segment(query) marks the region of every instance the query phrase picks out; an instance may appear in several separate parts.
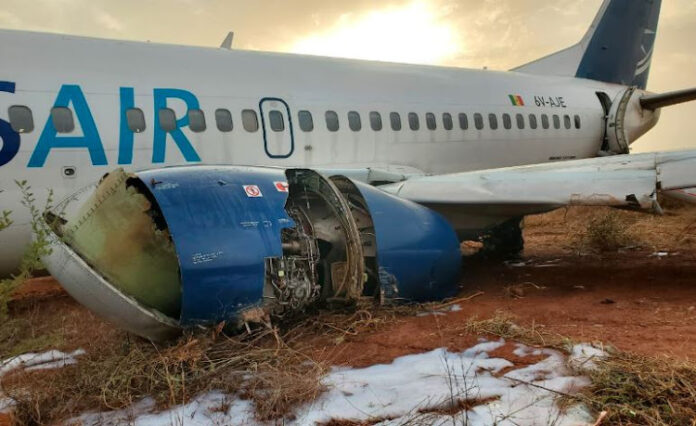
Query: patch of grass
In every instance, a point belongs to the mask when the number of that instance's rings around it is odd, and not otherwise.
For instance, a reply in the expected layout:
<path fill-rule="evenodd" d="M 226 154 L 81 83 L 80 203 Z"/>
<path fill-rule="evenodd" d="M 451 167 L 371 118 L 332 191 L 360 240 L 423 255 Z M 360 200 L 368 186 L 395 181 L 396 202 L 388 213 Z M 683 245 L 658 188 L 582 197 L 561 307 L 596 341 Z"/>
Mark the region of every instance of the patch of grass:
<path fill-rule="evenodd" d="M 600 215 L 590 219 L 585 230 L 580 236 L 580 240 L 581 248 L 587 248 L 601 253 L 615 251 L 634 243 L 635 237 L 630 231 L 629 224 L 617 211 L 609 211 Z"/>
<path fill-rule="evenodd" d="M 25 319 L 9 319 L 0 324 L 0 353 L 4 359 L 30 352 L 40 352 L 55 348 L 63 345 L 65 337 L 61 329 L 53 330 L 47 333 L 38 333 L 34 328 L 31 322 Z"/>
<path fill-rule="evenodd" d="M 594 361 L 599 365 L 596 370 L 586 372 L 594 383 L 584 394 L 587 403 L 597 411 L 608 411 L 607 424 L 632 424 L 649 426 L 666 425 L 696 425 L 696 364 L 664 358 L 656 358 L 624 353 L 612 353 L 606 360 Z"/>
<path fill-rule="evenodd" d="M 592 385 L 580 394 L 564 398 L 565 402 L 583 402 L 598 413 L 605 411 L 609 414 L 602 424 L 658 426 L 667 425 L 696 425 L 696 364 L 692 362 L 680 361 L 672 359 L 651 357 L 613 350 L 610 350 L 606 359 L 593 359 L 598 368 L 580 372 L 591 379 Z M 514 316 L 499 312 L 495 317 L 485 320 L 472 320 L 467 323 L 467 331 L 476 334 L 487 334 L 518 341 L 531 345 L 550 347 L 567 352 L 572 346 L 571 340 L 565 337 L 544 332 L 536 327 L 521 327 L 514 323 Z"/>
<path fill-rule="evenodd" d="M 117 338 L 84 347 L 88 353 L 78 358 L 78 364 L 57 370 L 32 372 L 17 371 L 5 377 L 0 384 L 0 391 L 17 401 L 16 416 L 20 424 L 53 424 L 87 411 L 104 411 L 125 408 L 147 397 L 153 398 L 161 409 L 185 403 L 204 392 L 216 390 L 254 402 L 258 419 L 262 421 L 281 418 L 290 414 L 295 406 L 316 399 L 324 390 L 321 380 L 328 366 L 317 358 L 315 348 L 302 337 L 319 336 L 327 342 L 339 342 L 349 335 L 356 335 L 392 322 L 397 316 L 413 312 L 414 307 L 375 307 L 364 301 L 356 306 L 339 308 L 335 311 L 313 311 L 303 318 L 295 318 L 272 328 L 268 327 L 236 336 L 225 336 L 217 330 L 187 335 L 171 346 L 160 346 L 119 333 Z"/>
<path fill-rule="evenodd" d="M 283 337 L 272 329 L 250 335 L 234 337 L 200 335 L 184 337 L 174 346 L 165 349 L 140 340 L 126 342 L 99 353 L 89 353 L 79 358 L 78 365 L 47 372 L 15 372 L 3 379 L 2 392 L 16 401 L 15 416 L 20 424 L 39 424 L 54 423 L 87 410 L 113 410 L 127 407 L 147 397 L 152 397 L 163 408 L 187 402 L 196 395 L 215 389 L 231 394 L 237 394 L 255 402 L 258 416 L 262 420 L 283 416 L 295 405 L 315 399 L 323 390 L 320 379 L 324 372 L 324 366 L 313 361 L 301 351 L 287 346 Z"/>
<path fill-rule="evenodd" d="M 547 332 L 541 327 L 533 325 L 530 327 L 524 327 L 520 326 L 515 323 L 516 316 L 499 310 L 494 316 L 488 319 L 480 320 L 476 318 L 472 318 L 466 323 L 466 332 L 473 335 L 491 335 L 535 346 L 550 347 L 558 349 L 567 352 L 573 345 L 572 341 L 567 337 Z"/>

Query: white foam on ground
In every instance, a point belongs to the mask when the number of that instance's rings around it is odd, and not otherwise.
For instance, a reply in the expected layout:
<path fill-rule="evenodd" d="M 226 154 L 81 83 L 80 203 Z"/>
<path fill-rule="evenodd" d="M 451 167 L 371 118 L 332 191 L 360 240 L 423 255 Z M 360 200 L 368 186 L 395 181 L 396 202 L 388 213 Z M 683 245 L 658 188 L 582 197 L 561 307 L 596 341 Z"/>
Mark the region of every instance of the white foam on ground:
<path fill-rule="evenodd" d="M 585 369 L 590 370 L 596 369 L 597 365 L 595 361 L 605 359 L 607 355 L 605 351 L 588 344 L 580 344 L 574 346 L 568 360 L 568 364 L 572 367 L 581 370 Z"/>
<path fill-rule="evenodd" d="M 23 368 L 27 371 L 31 371 L 45 369 L 61 368 L 65 366 L 77 363 L 76 357 L 86 354 L 84 350 L 79 349 L 71 353 L 66 353 L 56 350 L 52 350 L 42 353 L 29 353 L 17 356 L 0 362 L 0 377 L 18 368 Z"/>
<path fill-rule="evenodd" d="M 31 371 L 60 368 L 77 363 L 76 357 L 86 354 L 84 350 L 79 349 L 70 353 L 66 353 L 56 350 L 52 350 L 41 353 L 30 353 L 24 354 L 0 361 L 0 380 L 5 375 L 17 369 L 22 368 L 26 371 Z M 8 412 L 14 405 L 15 401 L 10 398 L 4 397 L 0 392 L 0 413 Z"/>
<path fill-rule="evenodd" d="M 503 346 L 505 341 L 484 341 L 460 353 L 452 353 L 442 348 L 423 354 L 405 356 L 394 360 L 391 364 L 376 365 L 361 369 L 335 368 L 322 380 L 329 390 L 315 401 L 300 407 L 282 424 L 289 425 L 311 425 L 336 419 L 378 422 L 384 426 L 393 426 L 408 423 L 441 425 L 450 424 L 488 425 L 585 425 L 594 421 L 587 409 L 579 404 L 562 411 L 558 407 L 559 393 L 574 393 L 590 383 L 587 378 L 575 375 L 567 365 L 568 359 L 559 352 L 546 349 L 540 350 L 518 345 L 515 351 L 516 356 L 546 355 L 542 361 L 524 368 L 510 371 L 500 377 L 501 370 L 514 366 L 511 362 L 502 358 L 491 358 L 489 353 Z M 189 403 L 158 414 L 149 413 L 152 404 L 145 403 L 117 412 L 84 415 L 74 419 L 75 423 L 86 425 L 119 424 L 127 419 L 129 424 L 147 426 L 230 424 L 252 426 L 266 425 L 254 420 L 254 408 L 251 402 L 217 392 L 212 392 L 197 398 Z M 453 400 L 467 400 L 472 408 L 453 414 L 443 414 L 439 409 L 448 407 Z"/>

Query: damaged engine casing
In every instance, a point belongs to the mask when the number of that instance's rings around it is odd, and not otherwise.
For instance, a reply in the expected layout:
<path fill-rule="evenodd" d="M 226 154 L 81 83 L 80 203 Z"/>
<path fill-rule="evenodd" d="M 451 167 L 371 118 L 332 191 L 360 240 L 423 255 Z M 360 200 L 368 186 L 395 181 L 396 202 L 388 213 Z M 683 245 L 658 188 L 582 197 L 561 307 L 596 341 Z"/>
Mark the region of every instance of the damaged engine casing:
<path fill-rule="evenodd" d="M 82 191 L 46 215 L 52 233 L 52 253 L 43 259 L 48 269 L 75 299 L 115 325 L 151 340 L 164 340 L 178 334 L 182 328 L 222 323 L 238 327 L 251 322 L 260 322 L 303 310 L 308 305 L 323 301 L 352 300 L 367 296 L 387 300 L 428 301 L 456 295 L 461 258 L 459 242 L 453 229 L 438 213 L 341 176 L 326 177 L 312 170 L 236 167 L 197 166 L 168 168 L 130 174 L 119 169 L 104 177 L 93 191 Z"/>

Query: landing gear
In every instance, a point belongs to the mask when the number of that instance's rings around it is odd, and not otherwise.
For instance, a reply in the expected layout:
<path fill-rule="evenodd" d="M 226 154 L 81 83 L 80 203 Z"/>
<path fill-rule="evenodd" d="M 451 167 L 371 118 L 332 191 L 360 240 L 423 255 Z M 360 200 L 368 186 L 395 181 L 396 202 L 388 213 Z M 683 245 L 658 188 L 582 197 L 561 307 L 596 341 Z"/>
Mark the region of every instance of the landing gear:
<path fill-rule="evenodd" d="M 508 260 L 519 259 L 522 255 L 524 249 L 523 226 L 524 222 L 523 217 L 519 217 L 506 221 L 480 236 L 480 240 L 483 244 L 483 248 L 479 251 L 478 256 L 485 259 L 498 260 Z"/>

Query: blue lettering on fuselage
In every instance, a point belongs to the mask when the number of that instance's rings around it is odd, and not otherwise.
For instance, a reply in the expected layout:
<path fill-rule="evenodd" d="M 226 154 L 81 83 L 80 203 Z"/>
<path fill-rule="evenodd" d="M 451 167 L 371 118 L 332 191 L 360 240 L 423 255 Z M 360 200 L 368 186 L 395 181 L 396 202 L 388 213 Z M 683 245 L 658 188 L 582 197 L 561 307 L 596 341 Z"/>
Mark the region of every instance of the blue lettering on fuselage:
<path fill-rule="evenodd" d="M 2 146 L 0 149 L 0 167 L 12 161 L 19 151 L 20 145 L 20 135 L 12 129 L 11 125 L 6 121 L 0 119 L 0 137 L 2 140 Z M 4 82 L 0 82 L 0 92 L 15 93 L 15 83 L 11 82 Z"/>
<path fill-rule="evenodd" d="M 104 146 L 89 105 L 80 85 L 64 85 L 60 88 L 53 107 L 71 108 L 75 117 L 75 121 L 79 123 L 82 136 L 60 135 L 55 127 L 51 115 L 47 120 L 27 166 L 31 168 L 39 168 L 44 166 L 53 149 L 86 149 L 89 153 L 92 165 L 97 166 L 108 165 Z M 171 134 L 173 140 L 187 162 L 201 162 L 200 157 L 185 134 L 182 129 L 189 126 L 188 110 L 201 108 L 199 102 L 194 93 L 179 89 L 156 89 L 153 92 L 155 117 L 153 129 L 152 164 L 165 163 L 167 135 Z M 129 165 L 133 163 L 134 147 L 134 133 L 129 127 L 126 113 L 129 109 L 136 108 L 134 89 L 130 87 L 121 87 L 120 92 L 120 122 L 118 152 L 118 165 Z M 0 119 L 0 166 L 7 164 L 13 160 L 19 152 L 21 139 L 19 134 L 13 130 L 10 122 Z M 186 105 L 186 113 L 176 121 L 174 131 L 164 131 L 159 124 L 159 111 L 168 107 L 169 100 L 180 100 Z M 15 93 L 15 82 L 0 82 L 0 92 Z"/>
<path fill-rule="evenodd" d="M 130 109 L 135 108 L 134 93 L 134 89 L 132 88 L 124 87 L 120 89 L 120 131 L 118 153 L 118 165 L 131 165 L 133 160 L 134 140 L 134 132 L 129 128 L 127 118 L 127 111 Z"/>
<path fill-rule="evenodd" d="M 50 116 L 47 121 L 36 147 L 30 159 L 28 166 L 34 168 L 44 166 L 47 157 L 52 149 L 75 148 L 86 148 L 89 152 L 92 164 L 96 166 L 107 165 L 107 160 L 99 134 L 90 110 L 81 88 L 76 85 L 63 85 L 54 104 L 54 107 L 68 107 L 72 103 L 76 118 L 82 129 L 83 136 L 64 136 L 58 137 L 58 133 Z"/>
<path fill-rule="evenodd" d="M 154 99 L 155 123 L 159 123 L 159 111 L 167 107 L 167 99 L 178 99 L 184 102 L 187 108 L 187 112 L 184 116 L 176 121 L 176 128 L 170 132 L 166 132 L 158 125 L 155 126 L 154 133 L 152 163 L 156 164 L 165 162 L 165 157 L 167 133 L 170 133 L 176 144 L 187 162 L 201 162 L 200 158 L 188 139 L 181 129 L 189 125 L 188 111 L 192 109 L 199 109 L 199 103 L 197 98 L 190 92 L 178 89 L 154 89 L 153 95 Z"/>

